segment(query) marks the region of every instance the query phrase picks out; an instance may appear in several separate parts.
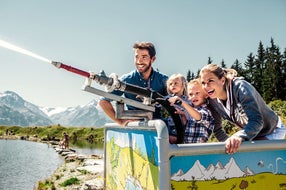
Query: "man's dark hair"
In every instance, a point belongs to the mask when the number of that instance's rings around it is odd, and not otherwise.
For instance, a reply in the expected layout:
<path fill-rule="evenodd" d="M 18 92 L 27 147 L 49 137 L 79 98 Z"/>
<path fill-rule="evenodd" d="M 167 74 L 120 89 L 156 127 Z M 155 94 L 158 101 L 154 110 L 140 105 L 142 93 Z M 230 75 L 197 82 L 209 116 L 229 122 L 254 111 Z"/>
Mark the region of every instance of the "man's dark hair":
<path fill-rule="evenodd" d="M 149 54 L 151 58 L 155 56 L 156 55 L 156 51 L 154 45 L 152 43 L 148 42 L 138 42 L 140 43 L 135 43 L 133 46 L 134 49 L 144 49 L 148 50 Z"/>

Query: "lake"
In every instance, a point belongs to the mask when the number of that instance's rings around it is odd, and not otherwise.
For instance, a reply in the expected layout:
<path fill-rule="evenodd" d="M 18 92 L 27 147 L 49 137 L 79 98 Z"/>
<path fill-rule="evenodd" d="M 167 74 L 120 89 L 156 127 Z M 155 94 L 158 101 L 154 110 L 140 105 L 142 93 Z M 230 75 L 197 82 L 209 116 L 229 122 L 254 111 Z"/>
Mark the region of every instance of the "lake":
<path fill-rule="evenodd" d="M 39 180 L 43 180 L 51 176 L 54 172 L 65 160 L 51 147 L 47 144 L 21 140 L 0 140 L 0 190 L 33 190 Z M 70 147 L 76 150 L 77 153 L 88 154 L 102 154 L 103 152 L 101 144 L 98 148 L 90 147 Z"/>

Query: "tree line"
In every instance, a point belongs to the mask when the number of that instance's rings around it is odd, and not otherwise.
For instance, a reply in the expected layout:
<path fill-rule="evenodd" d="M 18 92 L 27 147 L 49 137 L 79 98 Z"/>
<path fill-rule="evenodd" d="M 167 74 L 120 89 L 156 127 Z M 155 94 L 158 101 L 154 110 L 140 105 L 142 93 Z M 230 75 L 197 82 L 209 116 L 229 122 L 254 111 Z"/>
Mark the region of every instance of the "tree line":
<path fill-rule="evenodd" d="M 250 53 L 247 57 L 246 62 L 242 63 L 237 60 L 237 58 L 230 68 L 237 70 L 238 75 L 243 77 L 256 88 L 266 102 L 268 103 L 275 100 L 286 100 L 286 47 L 282 54 L 278 45 L 276 45 L 273 38 L 271 38 L 270 43 L 270 47 L 265 47 L 260 40 L 258 47 L 256 54 Z M 199 70 L 195 73 L 188 69 L 186 78 L 188 82 L 193 79 L 198 77 L 199 73 Z M 223 59 L 219 65 L 224 68 L 227 68 Z M 209 64 L 213 62 L 209 56 L 207 64 Z"/>

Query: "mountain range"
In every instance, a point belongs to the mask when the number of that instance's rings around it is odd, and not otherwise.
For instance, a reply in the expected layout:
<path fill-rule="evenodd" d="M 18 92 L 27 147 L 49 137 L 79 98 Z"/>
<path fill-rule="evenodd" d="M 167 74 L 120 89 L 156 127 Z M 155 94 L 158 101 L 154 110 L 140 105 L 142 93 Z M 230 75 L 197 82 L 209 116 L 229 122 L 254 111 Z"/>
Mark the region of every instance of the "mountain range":
<path fill-rule="evenodd" d="M 185 173 L 184 173 L 182 169 L 180 169 L 170 178 L 173 180 L 178 181 L 205 180 L 213 180 L 211 179 L 224 180 L 230 178 L 247 176 L 254 175 L 254 172 L 252 171 L 247 167 L 242 171 L 238 166 L 235 161 L 234 158 L 230 158 L 229 162 L 224 166 L 219 162 L 218 161 L 216 165 L 211 164 L 206 168 L 201 164 L 199 160 L 197 160 L 191 168 Z"/>
<path fill-rule="evenodd" d="M 40 107 L 29 102 L 25 100 L 19 95 L 12 91 L 7 91 L 3 92 L 0 92 L 0 125 L 13 126 L 43 126 L 59 124 L 63 126 L 72 126 L 77 127 L 84 126 L 88 127 L 91 126 L 95 127 L 99 127 L 103 126 L 107 122 L 111 122 L 111 120 L 99 109 L 97 104 L 99 100 L 93 100 L 86 105 L 80 105 L 75 107 L 61 108 L 60 107 L 54 108 L 44 107 Z"/>

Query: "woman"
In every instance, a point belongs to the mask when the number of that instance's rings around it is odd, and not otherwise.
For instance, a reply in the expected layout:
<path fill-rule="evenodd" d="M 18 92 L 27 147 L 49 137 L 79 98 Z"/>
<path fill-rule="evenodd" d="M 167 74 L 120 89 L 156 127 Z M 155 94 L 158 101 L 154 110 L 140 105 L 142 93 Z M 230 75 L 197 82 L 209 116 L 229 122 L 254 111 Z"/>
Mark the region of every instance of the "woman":
<path fill-rule="evenodd" d="M 224 69 L 215 64 L 208 64 L 201 69 L 200 74 L 200 78 L 204 89 L 207 93 L 210 99 L 210 107 L 212 110 L 215 121 L 215 127 L 214 131 L 218 140 L 226 142 L 225 149 L 226 147 L 226 153 L 231 154 L 237 152 L 238 149 L 242 141 L 258 140 L 265 139 L 271 140 L 276 139 L 284 139 L 286 131 L 285 127 L 277 114 L 267 106 L 265 102 L 255 88 L 241 77 L 236 77 L 233 75 L 229 75 L 228 71 L 234 71 L 230 70 Z M 230 121 L 242 129 L 228 138 L 227 138 L 225 133 L 222 132 L 221 121 L 222 118 Z"/>

